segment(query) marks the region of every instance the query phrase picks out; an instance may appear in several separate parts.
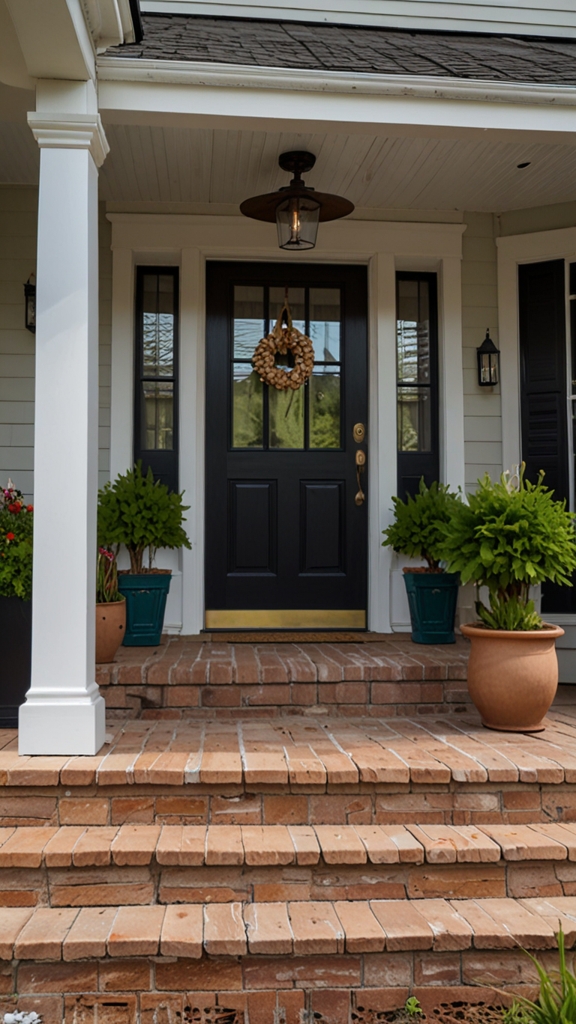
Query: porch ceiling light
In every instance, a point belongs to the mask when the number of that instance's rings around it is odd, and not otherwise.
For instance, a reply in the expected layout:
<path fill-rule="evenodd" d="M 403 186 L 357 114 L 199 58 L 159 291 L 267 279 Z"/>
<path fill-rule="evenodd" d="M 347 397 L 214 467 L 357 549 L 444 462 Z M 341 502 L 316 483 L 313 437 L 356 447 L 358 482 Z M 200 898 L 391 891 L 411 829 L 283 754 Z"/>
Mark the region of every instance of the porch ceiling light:
<path fill-rule="evenodd" d="M 485 338 L 481 346 L 477 347 L 478 373 L 478 384 L 482 387 L 492 387 L 498 384 L 499 380 L 499 363 L 500 353 L 495 345 L 489 335 L 489 329 L 487 329 Z"/>
<path fill-rule="evenodd" d="M 36 288 L 34 274 L 30 274 L 28 281 L 24 284 L 25 302 L 25 328 L 35 334 L 36 322 Z"/>
<path fill-rule="evenodd" d="M 312 169 L 317 159 L 310 152 L 290 151 L 279 156 L 279 164 L 283 171 L 292 172 L 294 176 L 289 185 L 282 187 L 278 191 L 261 195 L 245 200 L 240 207 L 241 214 L 251 218 L 277 224 L 279 247 L 288 250 L 307 250 L 315 247 L 319 222 L 338 219 L 346 216 L 354 210 L 354 205 L 348 200 L 340 196 L 318 192 L 304 183 L 301 176 Z"/>

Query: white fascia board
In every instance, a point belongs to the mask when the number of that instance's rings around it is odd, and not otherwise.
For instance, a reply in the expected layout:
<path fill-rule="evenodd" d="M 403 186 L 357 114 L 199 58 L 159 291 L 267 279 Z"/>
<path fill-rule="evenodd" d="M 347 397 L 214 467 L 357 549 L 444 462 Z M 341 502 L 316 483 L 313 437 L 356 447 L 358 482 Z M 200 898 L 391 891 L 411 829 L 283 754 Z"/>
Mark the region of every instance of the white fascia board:
<path fill-rule="evenodd" d="M 95 50 L 82 5 L 80 0 L 18 0 L 6 0 L 30 78 L 40 79 L 56 79 L 78 81 L 86 81 L 95 77 Z"/>
<path fill-rule="evenodd" d="M 462 137 L 462 132 L 513 132 L 534 139 L 562 142 L 576 141 L 576 87 L 495 83 L 442 78 L 258 68 L 219 64 L 157 61 L 104 57 L 98 61 L 100 107 L 108 122 L 174 125 L 210 124 L 214 127 L 251 127 L 261 130 L 281 129 L 299 131 L 338 131 L 408 134 L 413 132 Z"/>
<path fill-rule="evenodd" d="M 252 18 L 332 24 L 345 24 L 417 31 L 421 30 L 532 35 L 572 38 L 576 36 L 576 14 L 571 0 L 556 0 L 552 7 L 546 5 L 540 0 L 525 0 L 521 3 L 463 3 L 459 0 L 439 2 L 431 0 L 377 0 L 362 5 L 363 9 L 359 11 L 357 2 L 336 2 L 332 0 L 313 0 L 311 4 L 290 0 L 289 6 L 269 5 L 263 0 L 237 0 L 231 3 L 206 0 L 141 0 L 142 13 L 172 14 L 217 17 Z"/>

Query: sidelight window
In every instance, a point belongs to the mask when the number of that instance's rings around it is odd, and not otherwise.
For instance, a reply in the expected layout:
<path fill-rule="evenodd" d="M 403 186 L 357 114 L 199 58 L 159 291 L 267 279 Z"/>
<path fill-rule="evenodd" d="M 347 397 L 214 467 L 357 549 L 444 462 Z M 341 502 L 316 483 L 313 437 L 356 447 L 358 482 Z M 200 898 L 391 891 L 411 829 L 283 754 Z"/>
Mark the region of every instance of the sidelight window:
<path fill-rule="evenodd" d="M 155 476 L 174 489 L 178 489 L 178 423 L 177 419 L 178 319 L 178 269 L 170 267 L 138 267 L 136 282 L 135 409 L 134 458 L 142 460 L 144 470 L 151 466 Z"/>
<path fill-rule="evenodd" d="M 234 314 L 231 352 L 232 432 L 232 449 L 283 450 L 336 450 L 341 448 L 341 386 L 342 366 L 341 301 L 340 288 L 304 287 L 288 288 L 288 298 L 294 326 L 312 339 L 314 347 L 314 371 L 307 384 L 297 390 L 281 391 L 263 384 L 253 369 L 251 360 L 260 339 L 272 329 L 284 305 L 285 291 L 282 287 L 258 285 L 236 285 L 234 289 Z M 277 356 L 276 364 L 291 367 L 291 356 Z"/>
<path fill-rule="evenodd" d="M 397 439 L 398 461 L 398 493 L 402 498 L 407 493 L 413 494 L 417 491 L 420 479 L 424 477 L 428 485 L 438 478 L 438 372 L 436 275 L 428 273 L 398 273 L 397 278 Z"/>

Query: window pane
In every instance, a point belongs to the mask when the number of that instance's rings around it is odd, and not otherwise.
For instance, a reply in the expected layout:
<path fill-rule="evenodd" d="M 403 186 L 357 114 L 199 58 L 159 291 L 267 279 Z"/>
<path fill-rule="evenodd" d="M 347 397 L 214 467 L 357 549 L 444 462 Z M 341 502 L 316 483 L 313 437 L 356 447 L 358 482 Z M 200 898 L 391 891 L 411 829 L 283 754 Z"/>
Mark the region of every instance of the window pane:
<path fill-rule="evenodd" d="M 143 414 L 143 428 L 142 433 L 145 450 L 173 450 L 173 384 L 165 382 L 142 382 L 143 400 L 142 404 Z"/>
<path fill-rule="evenodd" d="M 430 382 L 430 332 L 429 309 L 429 286 L 427 281 L 407 280 L 399 279 L 398 284 L 397 346 L 398 380 L 405 383 L 425 384 Z"/>
<path fill-rule="evenodd" d="M 418 451 L 425 452 L 431 450 L 431 394 L 429 388 L 420 388 L 400 387 L 398 391 L 398 447 L 400 451 Z"/>
<path fill-rule="evenodd" d="M 314 344 L 315 360 L 319 362 L 340 362 L 340 289 L 311 288 L 309 313 L 310 323 L 310 336 Z"/>
<path fill-rule="evenodd" d="M 281 391 L 273 387 L 268 387 L 269 403 L 269 447 L 275 449 L 304 449 L 304 396 L 307 390 L 302 387 L 297 390 Z"/>
<path fill-rule="evenodd" d="M 289 288 L 288 293 L 288 300 L 292 315 L 293 325 L 304 334 L 305 330 L 305 288 Z M 285 289 L 282 287 L 271 287 L 269 290 L 269 314 L 270 330 L 273 327 L 279 315 L 285 300 Z"/>
<path fill-rule="evenodd" d="M 143 284 L 143 372 L 145 376 L 174 376 L 174 329 L 175 325 L 174 294 L 174 279 L 172 275 L 145 274 Z"/>
<path fill-rule="evenodd" d="M 232 448 L 263 448 L 263 386 L 257 374 L 253 371 L 250 363 L 234 363 L 233 368 Z"/>
<path fill-rule="evenodd" d="M 255 348 L 265 333 L 264 326 L 264 288 L 260 286 L 235 286 L 234 291 L 234 358 L 241 359 L 251 359 Z"/>
<path fill-rule="evenodd" d="M 316 367 L 309 383 L 310 435 L 310 448 L 319 449 L 338 449 L 341 445 L 340 409 L 340 370 L 327 367 Z"/>

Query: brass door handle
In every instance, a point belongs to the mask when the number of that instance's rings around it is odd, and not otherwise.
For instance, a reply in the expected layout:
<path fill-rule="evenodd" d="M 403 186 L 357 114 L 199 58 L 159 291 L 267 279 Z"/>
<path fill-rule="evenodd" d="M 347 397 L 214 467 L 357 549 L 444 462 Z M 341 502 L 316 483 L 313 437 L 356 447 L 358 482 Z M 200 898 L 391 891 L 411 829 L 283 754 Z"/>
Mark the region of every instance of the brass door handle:
<path fill-rule="evenodd" d="M 361 485 L 361 473 L 364 472 L 366 463 L 366 453 L 362 450 L 358 449 L 355 454 L 356 471 L 358 491 L 357 492 L 354 499 L 357 506 L 361 506 L 365 500 L 365 494 Z"/>

